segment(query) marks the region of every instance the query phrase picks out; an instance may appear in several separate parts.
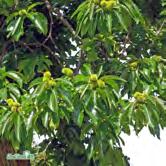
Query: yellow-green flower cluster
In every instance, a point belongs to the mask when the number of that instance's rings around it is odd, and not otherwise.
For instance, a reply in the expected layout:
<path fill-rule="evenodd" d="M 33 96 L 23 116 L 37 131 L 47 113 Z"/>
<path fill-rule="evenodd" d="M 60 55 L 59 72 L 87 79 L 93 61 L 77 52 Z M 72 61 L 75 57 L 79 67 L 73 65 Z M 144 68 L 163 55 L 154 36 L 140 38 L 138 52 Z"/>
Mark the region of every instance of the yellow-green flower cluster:
<path fill-rule="evenodd" d="M 92 89 L 94 89 L 98 87 L 100 88 L 104 88 L 105 86 L 105 82 L 102 80 L 97 78 L 99 77 L 95 74 L 91 74 L 89 78 L 91 85 Z"/>
<path fill-rule="evenodd" d="M 8 105 L 11 110 L 11 111 L 16 112 L 18 112 L 22 110 L 22 108 L 20 104 L 20 103 L 17 102 L 10 98 L 6 100 L 6 101 Z"/>
<path fill-rule="evenodd" d="M 129 65 L 130 69 L 134 71 L 138 68 L 138 66 L 139 62 L 137 61 L 133 61 L 135 62 L 131 62 Z"/>
<path fill-rule="evenodd" d="M 48 88 L 55 86 L 56 84 L 55 80 L 51 77 L 51 73 L 49 71 L 45 71 L 47 72 L 44 72 L 43 76 L 43 80 L 45 83 L 45 87 Z"/>
<path fill-rule="evenodd" d="M 62 71 L 62 73 L 69 77 L 72 77 L 73 75 L 73 70 L 69 68 L 63 68 Z"/>
<path fill-rule="evenodd" d="M 134 98 L 135 98 L 137 102 L 142 103 L 144 103 L 145 102 L 147 98 L 147 94 L 146 93 L 136 92 L 135 91 Z"/>
<path fill-rule="evenodd" d="M 98 5 L 104 10 L 110 10 L 117 4 L 117 0 L 93 0 L 93 2 L 97 5 Z"/>

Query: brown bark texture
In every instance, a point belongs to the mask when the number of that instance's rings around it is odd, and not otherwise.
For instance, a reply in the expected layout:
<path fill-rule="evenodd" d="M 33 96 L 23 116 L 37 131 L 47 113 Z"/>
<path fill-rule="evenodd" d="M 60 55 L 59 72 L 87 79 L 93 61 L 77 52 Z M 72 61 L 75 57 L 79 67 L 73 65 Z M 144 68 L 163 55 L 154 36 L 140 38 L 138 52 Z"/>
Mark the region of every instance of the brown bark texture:
<path fill-rule="evenodd" d="M 13 153 L 13 154 L 15 153 L 14 150 L 10 144 L 7 140 L 0 140 L 0 166 L 30 166 L 30 162 L 28 161 L 7 161 L 6 159 L 6 155 L 9 153 Z"/>

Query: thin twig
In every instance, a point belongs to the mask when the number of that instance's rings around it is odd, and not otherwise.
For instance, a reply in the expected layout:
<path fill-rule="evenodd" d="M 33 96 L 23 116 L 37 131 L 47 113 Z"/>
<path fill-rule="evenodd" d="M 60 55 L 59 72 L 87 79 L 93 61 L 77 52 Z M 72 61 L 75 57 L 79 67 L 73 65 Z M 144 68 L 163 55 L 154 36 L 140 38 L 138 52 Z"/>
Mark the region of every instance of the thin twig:
<path fill-rule="evenodd" d="M 23 43 L 27 46 L 31 46 L 38 47 L 44 47 L 52 56 L 54 54 L 54 50 L 53 52 L 49 47 L 44 44 L 39 42 L 34 42 L 36 43 Z"/>
<path fill-rule="evenodd" d="M 53 57 L 54 55 L 54 57 L 57 61 L 59 64 L 60 66 L 61 64 L 61 63 L 57 56 L 55 55 L 55 51 L 51 50 L 51 48 L 50 48 L 46 45 L 37 41 L 38 42 L 32 43 L 24 43 L 25 45 L 31 47 L 29 46 L 38 47 L 42 47 L 48 51 Z"/>
<path fill-rule="evenodd" d="M 2 50 L 1 48 L 0 60 L 0 64 L 1 64 L 4 57 L 7 51 L 7 48 L 11 41 L 6 41 L 3 45 Z"/>
<path fill-rule="evenodd" d="M 55 45 L 55 43 L 52 36 L 53 26 L 54 22 L 53 21 L 52 11 L 52 7 L 49 1 L 47 0 L 45 0 L 45 3 L 49 13 L 50 22 L 49 27 L 49 32 L 47 37 L 42 43 L 44 44 L 50 39 L 53 44 Z"/>
<path fill-rule="evenodd" d="M 128 42 L 130 42 L 129 38 L 130 32 L 128 32 L 126 36 L 123 44 L 124 44 L 123 47 L 123 49 L 121 51 L 121 55 L 124 56 L 124 54 L 126 51 L 126 47 Z"/>
<path fill-rule="evenodd" d="M 166 21 L 166 19 L 164 19 L 159 29 L 156 34 L 157 35 L 159 35 L 163 28 Z"/>
<path fill-rule="evenodd" d="M 84 52 L 81 50 L 80 49 L 79 56 L 80 54 L 78 61 L 77 65 L 76 63 L 76 68 L 74 74 L 77 75 L 78 74 L 81 67 L 85 58 Z"/>
<path fill-rule="evenodd" d="M 30 49 L 32 48 L 28 46 L 25 42 L 19 41 L 19 43 L 25 47 L 32 53 L 33 51 L 33 49 Z"/>
<path fill-rule="evenodd" d="M 66 26 L 73 36 L 78 39 L 81 40 L 81 39 L 76 33 L 72 26 L 67 19 L 65 19 L 61 11 L 59 10 L 61 9 L 55 8 L 54 11 L 55 13 L 53 14 L 57 15 L 57 16 L 64 26 Z"/>

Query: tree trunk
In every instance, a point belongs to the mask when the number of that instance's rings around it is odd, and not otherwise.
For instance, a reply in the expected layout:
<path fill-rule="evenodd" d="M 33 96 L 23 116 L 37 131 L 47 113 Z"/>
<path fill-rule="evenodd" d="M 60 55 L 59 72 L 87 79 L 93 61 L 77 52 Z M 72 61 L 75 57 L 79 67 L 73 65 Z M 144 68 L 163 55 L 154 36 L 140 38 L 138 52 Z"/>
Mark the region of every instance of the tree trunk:
<path fill-rule="evenodd" d="M 0 140 L 0 166 L 30 166 L 30 162 L 28 161 L 7 161 L 6 159 L 6 155 L 9 153 L 13 153 L 13 154 L 15 153 L 14 150 L 8 141 L 4 140 Z"/>

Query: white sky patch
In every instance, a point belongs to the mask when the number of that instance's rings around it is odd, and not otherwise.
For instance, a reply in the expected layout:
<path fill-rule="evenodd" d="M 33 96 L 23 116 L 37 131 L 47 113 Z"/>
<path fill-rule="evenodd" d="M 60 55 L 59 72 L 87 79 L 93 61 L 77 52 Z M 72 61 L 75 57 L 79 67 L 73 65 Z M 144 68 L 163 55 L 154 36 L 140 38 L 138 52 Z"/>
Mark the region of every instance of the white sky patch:
<path fill-rule="evenodd" d="M 43 142 L 44 140 L 50 138 L 47 136 L 43 136 L 45 135 L 40 136 L 36 133 L 34 133 L 33 141 L 34 139 L 33 145 L 37 145 Z"/>
<path fill-rule="evenodd" d="M 122 134 L 122 138 L 123 138 L 125 142 L 125 146 L 123 147 L 123 151 L 125 155 L 126 155 L 131 158 L 130 159 L 131 166 L 166 166 L 166 130 L 161 131 L 161 140 L 157 139 L 157 138 L 152 136 L 149 132 L 147 128 L 145 128 L 140 132 L 139 136 L 136 136 L 134 132 L 132 132 L 131 136 L 125 135 L 127 134 Z"/>

